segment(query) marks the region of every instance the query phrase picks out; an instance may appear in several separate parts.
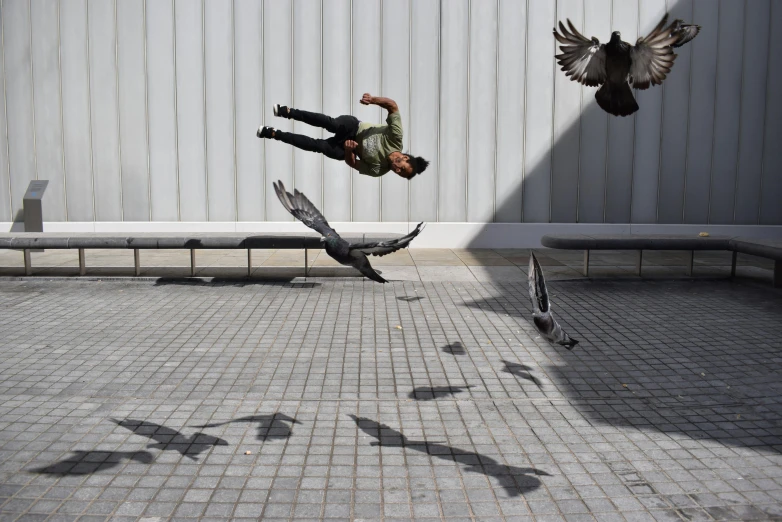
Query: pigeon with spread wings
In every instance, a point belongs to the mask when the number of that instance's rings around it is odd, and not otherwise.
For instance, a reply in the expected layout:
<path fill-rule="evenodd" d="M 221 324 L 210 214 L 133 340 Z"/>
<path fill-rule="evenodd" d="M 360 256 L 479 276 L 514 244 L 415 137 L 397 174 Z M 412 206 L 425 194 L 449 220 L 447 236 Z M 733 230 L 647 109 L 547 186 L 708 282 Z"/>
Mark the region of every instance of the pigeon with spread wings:
<path fill-rule="evenodd" d="M 598 105 L 608 113 L 617 116 L 628 116 L 639 109 L 630 87 L 642 90 L 661 83 L 669 72 L 677 55 L 673 52 L 673 48 L 678 47 L 692 40 L 699 32 L 701 26 L 685 23 L 678 19 L 666 27 L 667 13 L 654 29 L 645 37 L 639 38 L 634 46 L 622 41 L 620 31 L 614 31 L 609 42 L 603 45 L 596 37 L 588 39 L 581 34 L 568 18 L 567 27 L 559 21 L 559 32 L 554 28 L 554 36 L 560 44 L 561 54 L 555 56 L 565 73 L 573 80 L 587 86 L 601 86 L 595 94 Z"/>
<path fill-rule="evenodd" d="M 338 235 L 320 212 L 303 193 L 294 188 L 293 194 L 287 192 L 282 182 L 273 183 L 278 198 L 289 213 L 323 236 L 322 240 L 327 254 L 341 264 L 354 267 L 369 279 L 381 283 L 388 282 L 372 268 L 368 259 L 367 255 L 383 256 L 404 248 L 423 230 L 423 222 L 419 223 L 413 231 L 403 237 L 387 241 L 377 242 L 350 243 Z"/>
<path fill-rule="evenodd" d="M 530 256 L 528 274 L 529 294 L 532 302 L 533 312 L 533 322 L 539 333 L 549 341 L 563 346 L 570 350 L 579 342 L 577 340 L 570 338 L 568 334 L 564 332 L 559 324 L 553 316 L 550 307 L 549 298 L 543 273 L 538 261 L 534 254 L 530 251 Z"/>

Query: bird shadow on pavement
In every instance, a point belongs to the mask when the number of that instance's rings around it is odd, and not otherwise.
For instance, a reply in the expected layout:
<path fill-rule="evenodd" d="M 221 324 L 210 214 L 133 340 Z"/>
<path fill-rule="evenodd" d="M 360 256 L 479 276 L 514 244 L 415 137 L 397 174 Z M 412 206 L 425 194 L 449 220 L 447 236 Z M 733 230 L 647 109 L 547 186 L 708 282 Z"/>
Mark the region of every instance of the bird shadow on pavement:
<path fill-rule="evenodd" d="M 77 450 L 71 452 L 72 454 L 64 459 L 45 467 L 33 468 L 30 472 L 41 474 L 48 474 L 60 476 L 70 476 L 87 475 L 117 467 L 124 461 L 133 461 L 149 465 L 153 460 L 153 455 L 147 451 L 117 451 L 113 452 L 101 451 L 87 451 Z"/>
<path fill-rule="evenodd" d="M 539 488 L 542 484 L 538 476 L 551 476 L 548 472 L 533 468 L 524 468 L 502 464 L 491 457 L 475 452 L 463 450 L 437 442 L 408 440 L 402 433 L 385 425 L 364 417 L 358 417 L 353 414 L 349 415 L 363 432 L 376 439 L 369 445 L 384 447 L 398 447 L 405 448 L 428 454 L 433 457 L 462 464 L 467 472 L 478 473 L 496 479 L 510 497 L 516 497 L 532 491 Z"/>
<path fill-rule="evenodd" d="M 427 387 L 418 387 L 409 393 L 408 397 L 415 400 L 422 401 L 434 400 L 439 398 L 448 397 L 474 387 L 471 384 L 466 386 L 449 386 Z"/>
<path fill-rule="evenodd" d="M 445 353 L 453 355 L 466 355 L 466 350 L 462 343 L 458 341 L 444 346 L 440 349 Z"/>
<path fill-rule="evenodd" d="M 192 427 L 205 428 L 217 427 L 232 423 L 258 423 L 257 429 L 256 440 L 263 441 L 273 439 L 283 439 L 292 436 L 292 424 L 301 424 L 301 422 L 289 416 L 282 413 L 276 413 L 272 414 L 268 414 L 247 416 L 222 422 L 211 423 Z"/>
<path fill-rule="evenodd" d="M 742 282 L 693 280 L 671 281 L 594 280 L 550 282 L 550 291 L 557 296 L 551 308 L 565 330 L 582 340 L 587 349 L 568 351 L 558 346 L 538 343 L 543 349 L 559 356 L 567 364 L 553 364 L 545 370 L 552 384 L 591 424 L 630 427 L 638 430 L 680 434 L 698 440 L 709 439 L 737 447 L 753 447 L 776 453 L 782 451 L 782 346 L 782 294 L 771 288 Z M 529 321 L 531 310 L 526 284 L 494 282 L 501 294 L 466 305 L 517 318 L 521 326 Z"/>
<path fill-rule="evenodd" d="M 396 298 L 396 299 L 400 301 L 411 302 L 419 301 L 423 299 L 424 299 L 424 297 L 418 296 L 400 296 Z"/>
<path fill-rule="evenodd" d="M 298 282 L 292 277 L 266 278 L 255 278 L 239 277 L 235 278 L 219 277 L 203 277 L 161 277 L 156 280 L 154 286 L 165 286 L 169 285 L 182 286 L 196 286 L 207 287 L 230 286 L 236 286 L 240 287 L 253 285 L 276 286 L 280 286 L 291 289 L 312 288 L 321 286 L 321 282 Z"/>
<path fill-rule="evenodd" d="M 133 419 L 111 419 L 114 423 L 131 431 L 135 434 L 156 441 L 158 444 L 152 444 L 147 447 L 168 451 L 175 451 L 193 460 L 197 460 L 199 455 L 215 446 L 228 446 L 228 441 L 198 432 L 188 436 L 174 429 L 154 423 Z"/>
<path fill-rule="evenodd" d="M 520 378 L 533 382 L 536 386 L 541 386 L 541 382 L 531 373 L 532 368 L 526 365 L 503 360 L 502 362 L 505 364 L 505 368 L 502 372 L 508 373 Z"/>

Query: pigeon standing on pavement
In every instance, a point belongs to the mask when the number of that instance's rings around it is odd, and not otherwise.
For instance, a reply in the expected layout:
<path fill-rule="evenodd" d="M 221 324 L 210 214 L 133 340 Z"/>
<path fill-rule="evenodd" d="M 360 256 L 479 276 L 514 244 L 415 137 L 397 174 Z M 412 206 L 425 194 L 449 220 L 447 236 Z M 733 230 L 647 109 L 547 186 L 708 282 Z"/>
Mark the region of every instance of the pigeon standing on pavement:
<path fill-rule="evenodd" d="M 273 183 L 278 198 L 288 212 L 307 226 L 321 234 L 327 254 L 341 264 L 354 267 L 369 279 L 381 283 L 388 282 L 371 267 L 367 255 L 383 256 L 406 247 L 423 229 L 423 222 L 419 223 L 413 231 L 400 238 L 382 242 L 350 243 L 339 236 L 335 230 L 331 228 L 326 219 L 304 194 L 295 189 L 293 194 L 287 192 L 282 182 Z"/>
<path fill-rule="evenodd" d="M 595 94 L 598 105 L 608 113 L 617 116 L 628 116 L 639 109 L 630 86 L 642 90 L 661 83 L 670 71 L 676 56 L 672 49 L 691 41 L 699 32 L 701 26 L 685 23 L 678 19 L 666 27 L 668 13 L 645 38 L 639 38 L 634 46 L 622 41 L 620 31 L 614 31 L 608 44 L 603 44 L 595 37 L 588 39 L 581 34 L 568 18 L 568 29 L 560 20 L 559 27 L 561 34 L 554 28 L 554 36 L 560 44 L 561 54 L 555 56 L 563 71 L 575 81 L 587 86 L 601 86 Z"/>
<path fill-rule="evenodd" d="M 532 302 L 533 312 L 533 323 L 540 334 L 548 340 L 563 346 L 570 350 L 579 342 L 577 340 L 570 338 L 568 334 L 564 332 L 552 314 L 544 276 L 541 268 L 533 252 L 530 253 L 528 280 L 529 288 L 529 294 Z"/>

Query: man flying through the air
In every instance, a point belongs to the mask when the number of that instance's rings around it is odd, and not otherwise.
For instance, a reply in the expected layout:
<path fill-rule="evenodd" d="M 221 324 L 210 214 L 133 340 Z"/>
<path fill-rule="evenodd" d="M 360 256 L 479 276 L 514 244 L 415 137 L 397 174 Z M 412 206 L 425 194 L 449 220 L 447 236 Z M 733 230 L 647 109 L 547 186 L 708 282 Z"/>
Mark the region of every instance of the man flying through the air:
<path fill-rule="evenodd" d="M 430 163 L 426 160 L 403 152 L 403 136 L 401 116 L 396 102 L 390 98 L 372 96 L 366 92 L 360 101 L 364 105 L 378 105 L 388 111 L 387 125 L 362 122 L 350 115 L 343 115 L 335 118 L 322 114 L 305 111 L 278 105 L 273 106 L 275 116 L 287 118 L 325 129 L 335 135 L 327 139 L 315 139 L 308 136 L 286 132 L 267 126 L 261 126 L 256 133 L 258 137 L 278 140 L 303 150 L 322 153 L 330 158 L 345 162 L 359 173 L 374 177 L 382 176 L 390 170 L 408 180 L 424 171 Z"/>

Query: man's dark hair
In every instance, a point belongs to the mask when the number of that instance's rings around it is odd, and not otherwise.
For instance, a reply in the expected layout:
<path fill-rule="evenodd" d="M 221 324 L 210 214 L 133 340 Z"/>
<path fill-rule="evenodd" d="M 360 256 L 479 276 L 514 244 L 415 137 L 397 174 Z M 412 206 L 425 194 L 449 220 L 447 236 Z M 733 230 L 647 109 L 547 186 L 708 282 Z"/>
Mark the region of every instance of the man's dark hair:
<path fill-rule="evenodd" d="M 417 157 L 412 155 L 413 154 L 406 153 L 410 163 L 413 167 L 414 173 L 407 179 L 412 179 L 412 178 L 426 170 L 430 162 L 421 157 Z"/>

